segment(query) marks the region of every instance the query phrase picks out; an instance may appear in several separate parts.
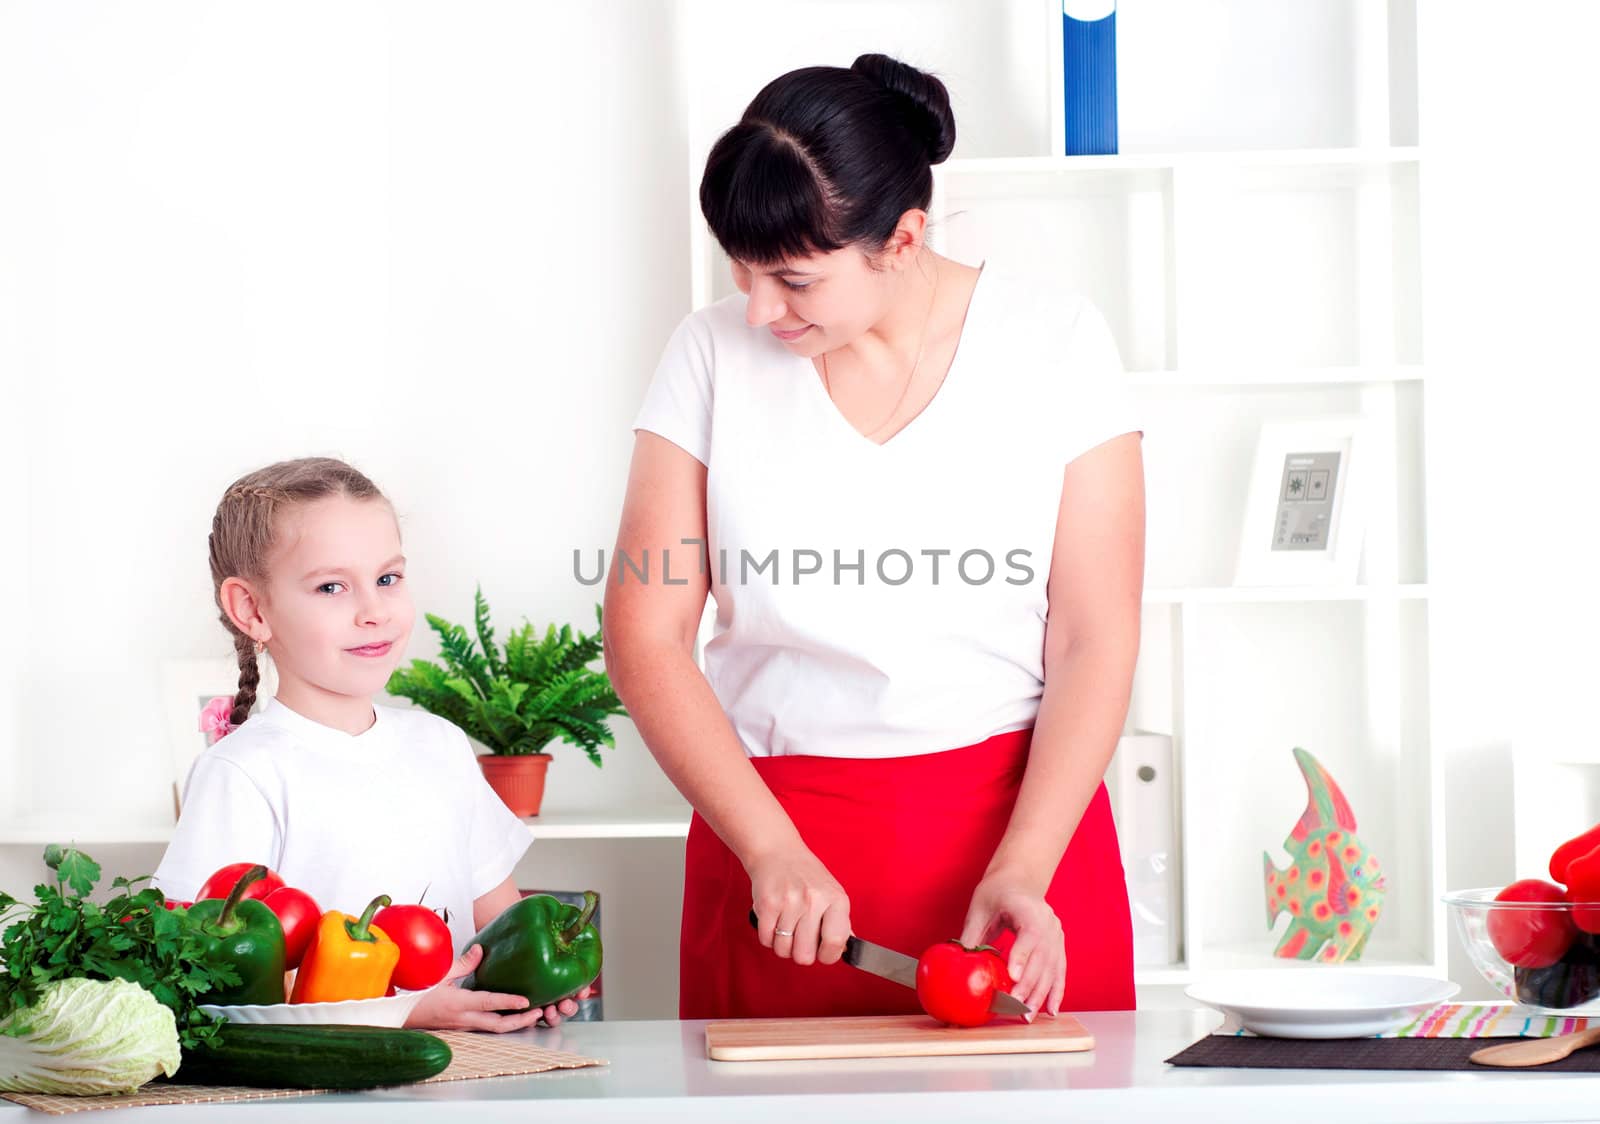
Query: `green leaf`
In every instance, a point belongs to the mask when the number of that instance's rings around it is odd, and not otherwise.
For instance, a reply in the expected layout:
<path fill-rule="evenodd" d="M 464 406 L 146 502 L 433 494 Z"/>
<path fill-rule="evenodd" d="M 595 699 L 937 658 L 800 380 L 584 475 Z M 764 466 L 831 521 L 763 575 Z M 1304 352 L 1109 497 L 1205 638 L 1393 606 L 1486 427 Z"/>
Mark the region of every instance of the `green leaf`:
<path fill-rule="evenodd" d="M 475 643 L 463 627 L 449 623 L 429 613 L 426 618 L 439 636 L 442 655 L 453 676 L 470 680 L 481 698 L 488 694 L 488 684 L 492 678 L 487 659 L 476 650 Z"/>
<path fill-rule="evenodd" d="M 52 844 L 46 847 L 44 858 L 46 866 L 56 872 L 58 880 L 64 883 L 80 896 L 88 894 L 101 877 L 101 868 L 81 852 L 69 847 L 65 848 Z"/>
<path fill-rule="evenodd" d="M 475 590 L 474 611 L 477 635 L 488 669 L 493 676 L 499 676 L 504 673 L 502 663 L 494 643 L 494 632 L 490 623 L 490 609 L 479 585 Z"/>
<path fill-rule="evenodd" d="M 469 704 L 476 704 L 481 701 L 480 697 L 474 686 L 465 679 L 460 677 L 453 677 L 446 682 L 447 688 L 454 692 Z"/>

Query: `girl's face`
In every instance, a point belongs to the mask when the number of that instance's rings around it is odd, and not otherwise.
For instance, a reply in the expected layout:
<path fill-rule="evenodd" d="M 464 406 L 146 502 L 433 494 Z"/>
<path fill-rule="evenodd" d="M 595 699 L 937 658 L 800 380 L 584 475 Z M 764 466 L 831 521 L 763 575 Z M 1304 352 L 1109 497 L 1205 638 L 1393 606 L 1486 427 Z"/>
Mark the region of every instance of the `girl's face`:
<path fill-rule="evenodd" d="M 368 699 L 380 693 L 403 657 L 414 621 L 414 608 L 404 577 L 405 567 L 395 515 L 387 502 L 335 496 L 298 506 L 286 513 L 276 535 L 278 543 L 270 560 L 259 614 L 271 633 L 267 644 L 284 686 Z"/>
<path fill-rule="evenodd" d="M 737 261 L 731 263 L 734 283 L 747 297 L 747 322 L 754 328 L 766 328 L 798 357 L 813 358 L 851 342 L 884 319 L 902 278 L 899 270 L 874 268 L 859 247 L 846 248 L 769 265 L 755 265 Z"/>

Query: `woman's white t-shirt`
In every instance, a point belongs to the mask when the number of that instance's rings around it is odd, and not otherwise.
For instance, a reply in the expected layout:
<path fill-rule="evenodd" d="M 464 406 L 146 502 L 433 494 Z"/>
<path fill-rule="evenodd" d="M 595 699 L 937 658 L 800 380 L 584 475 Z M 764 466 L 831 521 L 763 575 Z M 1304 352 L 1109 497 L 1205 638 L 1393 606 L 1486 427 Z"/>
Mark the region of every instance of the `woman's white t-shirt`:
<path fill-rule="evenodd" d="M 532 835 L 485 782 L 465 735 L 450 722 L 423 711 L 376 706 L 374 726 L 354 737 L 311 720 L 274 699 L 197 758 L 186 780 L 178 825 L 154 878 L 167 897 L 189 901 L 216 869 L 234 862 L 262 862 L 313 897 L 321 909 L 357 914 L 378 894 L 388 894 L 393 901 L 448 908 L 455 949 L 462 951 L 474 934 L 473 901 L 505 881 L 530 844 Z"/>
<path fill-rule="evenodd" d="M 706 676 L 748 754 L 866 758 L 916 755 L 964 746 L 1034 723 L 1043 691 L 1046 594 L 1065 468 L 1077 456 L 1119 435 L 1140 430 L 1113 337 L 1098 310 L 1072 290 L 1001 275 L 988 265 L 975 286 L 954 360 L 937 394 L 918 416 L 881 446 L 860 435 L 830 400 L 810 360 L 793 355 L 766 329 L 746 324 L 744 295 L 733 295 L 686 316 L 670 338 L 633 425 L 671 440 L 706 465 L 707 544 L 651 544 L 652 566 L 618 566 L 619 580 L 676 581 L 706 565 L 717 607 L 714 634 L 703 652 Z"/>

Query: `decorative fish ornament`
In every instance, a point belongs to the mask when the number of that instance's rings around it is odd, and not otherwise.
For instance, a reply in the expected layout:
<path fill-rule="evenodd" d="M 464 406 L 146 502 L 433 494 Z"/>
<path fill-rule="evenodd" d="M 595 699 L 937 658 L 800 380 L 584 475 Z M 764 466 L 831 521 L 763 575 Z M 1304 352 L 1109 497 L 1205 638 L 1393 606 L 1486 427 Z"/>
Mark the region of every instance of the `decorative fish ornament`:
<path fill-rule="evenodd" d="M 1335 962 L 1358 959 L 1380 914 L 1387 886 L 1378 862 L 1356 835 L 1356 819 L 1341 790 L 1315 757 L 1298 746 L 1292 751 L 1308 787 L 1308 806 L 1283 845 L 1292 858 L 1287 871 L 1275 869 L 1270 854 L 1263 852 L 1268 925 L 1270 929 L 1282 911 L 1291 914 L 1291 925 L 1273 953 L 1276 957 Z"/>

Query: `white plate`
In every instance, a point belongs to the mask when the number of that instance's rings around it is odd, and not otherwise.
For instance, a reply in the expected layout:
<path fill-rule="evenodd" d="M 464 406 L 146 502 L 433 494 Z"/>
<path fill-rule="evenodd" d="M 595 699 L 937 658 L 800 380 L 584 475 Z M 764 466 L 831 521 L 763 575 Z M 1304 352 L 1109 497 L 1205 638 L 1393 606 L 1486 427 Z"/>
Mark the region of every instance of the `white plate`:
<path fill-rule="evenodd" d="M 1220 973 L 1189 986 L 1185 995 L 1234 1017 L 1244 1029 L 1260 1035 L 1294 1038 L 1331 1038 L 1371 1036 L 1398 1028 L 1458 993 L 1459 984 L 1430 977 L 1325 968 L 1309 969 L 1288 968 Z"/>
<path fill-rule="evenodd" d="M 201 1010 L 236 1023 L 304 1025 L 325 1024 L 343 1024 L 388 1027 L 402 1027 L 410 1014 L 427 991 L 405 991 L 389 997 L 331 1002 L 224 1006 L 199 1004 Z"/>

